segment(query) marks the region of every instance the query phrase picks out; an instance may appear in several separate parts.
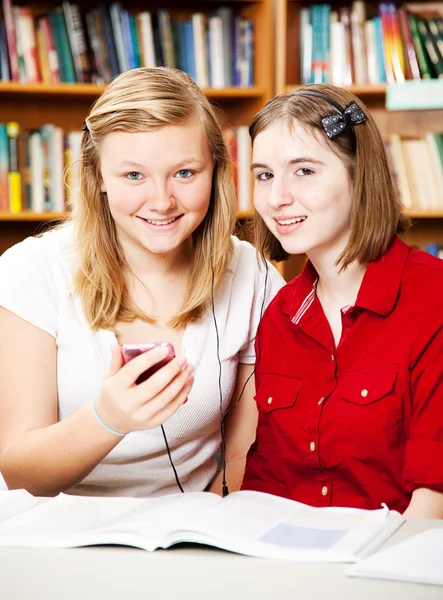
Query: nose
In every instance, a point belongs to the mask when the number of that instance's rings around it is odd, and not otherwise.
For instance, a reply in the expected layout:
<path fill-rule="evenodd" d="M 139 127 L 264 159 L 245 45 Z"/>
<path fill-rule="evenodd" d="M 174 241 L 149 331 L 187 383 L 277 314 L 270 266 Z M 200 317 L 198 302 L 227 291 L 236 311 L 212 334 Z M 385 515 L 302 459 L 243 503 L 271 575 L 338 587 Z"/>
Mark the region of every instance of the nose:
<path fill-rule="evenodd" d="M 176 205 L 176 201 L 170 188 L 167 182 L 163 180 L 159 180 L 155 181 L 152 181 L 146 192 L 146 203 L 150 211 L 164 214 L 174 209 Z"/>
<path fill-rule="evenodd" d="M 293 203 L 293 199 L 289 183 L 285 177 L 274 174 L 274 176 L 268 198 L 269 206 L 274 209 L 277 210 L 285 206 L 287 206 Z"/>

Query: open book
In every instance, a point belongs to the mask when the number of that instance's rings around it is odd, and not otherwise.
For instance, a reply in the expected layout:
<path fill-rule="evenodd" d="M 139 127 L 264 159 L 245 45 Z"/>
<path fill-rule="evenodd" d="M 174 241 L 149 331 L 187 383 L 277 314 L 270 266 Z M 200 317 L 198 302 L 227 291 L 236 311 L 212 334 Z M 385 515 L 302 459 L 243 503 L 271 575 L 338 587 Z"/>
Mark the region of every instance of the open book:
<path fill-rule="evenodd" d="M 149 551 L 183 542 L 203 544 L 238 553 L 257 557 L 311 561 L 352 562 L 381 545 L 404 520 L 400 514 L 384 508 L 373 511 L 343 508 L 315 508 L 294 501 L 258 492 L 240 491 L 223 498 L 214 494 L 203 492 L 179 494 L 148 499 L 60 495 L 51 499 L 42 499 L 34 506 L 25 505 L 25 510 L 3 520 L 0 500 L 0 546 L 45 547 L 72 547 L 109 544 L 133 546 Z"/>

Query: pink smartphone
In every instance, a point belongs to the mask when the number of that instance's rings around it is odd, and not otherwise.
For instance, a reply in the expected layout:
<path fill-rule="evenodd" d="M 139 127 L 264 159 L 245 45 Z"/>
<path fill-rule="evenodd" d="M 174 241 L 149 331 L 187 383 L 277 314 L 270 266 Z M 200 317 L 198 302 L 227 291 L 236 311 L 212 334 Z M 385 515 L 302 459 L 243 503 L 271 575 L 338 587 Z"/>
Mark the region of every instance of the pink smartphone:
<path fill-rule="evenodd" d="M 135 357 L 143 353 L 158 347 L 164 347 L 168 349 L 168 353 L 166 357 L 156 364 L 142 373 L 136 380 L 136 384 L 146 381 L 149 377 L 170 361 L 175 357 L 175 352 L 173 346 L 168 342 L 157 342 L 159 343 L 141 344 L 129 344 L 121 346 L 121 351 L 124 364 L 126 364 Z"/>

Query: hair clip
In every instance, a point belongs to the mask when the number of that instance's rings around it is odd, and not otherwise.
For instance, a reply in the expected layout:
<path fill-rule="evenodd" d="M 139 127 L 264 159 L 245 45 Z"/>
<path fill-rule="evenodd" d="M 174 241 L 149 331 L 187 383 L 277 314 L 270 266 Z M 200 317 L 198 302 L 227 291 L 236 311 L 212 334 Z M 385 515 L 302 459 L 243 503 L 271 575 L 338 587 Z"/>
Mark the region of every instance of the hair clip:
<path fill-rule="evenodd" d="M 349 127 L 362 123 L 367 120 L 367 117 L 358 105 L 352 101 L 345 108 L 343 112 L 330 115 L 322 118 L 322 124 L 327 136 L 331 139 L 333 139 L 344 132 Z"/>
<path fill-rule="evenodd" d="M 83 126 L 82 131 L 88 132 L 89 134 L 89 129 L 87 125 L 86 121 L 85 119 Z"/>

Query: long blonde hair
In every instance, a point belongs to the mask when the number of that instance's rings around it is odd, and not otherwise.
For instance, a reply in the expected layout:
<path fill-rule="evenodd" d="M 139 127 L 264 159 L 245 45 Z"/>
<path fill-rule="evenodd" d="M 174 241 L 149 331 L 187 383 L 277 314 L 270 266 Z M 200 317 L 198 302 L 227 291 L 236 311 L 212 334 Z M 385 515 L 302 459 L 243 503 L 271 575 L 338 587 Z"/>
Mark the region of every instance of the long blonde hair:
<path fill-rule="evenodd" d="M 203 221 L 192 235 L 194 249 L 186 299 L 179 312 L 172 317 L 169 324 L 174 327 L 183 326 L 198 319 L 207 308 L 212 288 L 217 289 L 225 274 L 233 252 L 231 236 L 234 228 L 236 215 L 236 200 L 231 168 L 231 161 L 216 114 L 207 99 L 190 77 L 177 69 L 157 68 L 140 68 L 125 72 L 113 80 L 94 104 L 86 121 L 81 145 L 79 195 L 73 214 L 75 233 L 80 262 L 74 280 L 75 290 L 80 296 L 88 322 L 93 329 L 113 329 L 117 321 L 131 322 L 137 317 L 147 322 L 154 322 L 153 318 L 143 313 L 131 299 L 123 274 L 127 266 L 123 250 L 118 240 L 115 224 L 110 212 L 106 194 L 101 193 L 100 144 L 110 132 L 142 132 L 174 124 L 184 124 L 196 117 L 203 125 L 214 161 L 213 180 L 209 210 Z M 211 261 L 215 277 L 212 282 Z"/>

